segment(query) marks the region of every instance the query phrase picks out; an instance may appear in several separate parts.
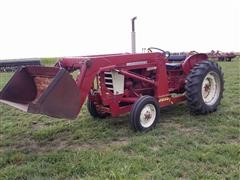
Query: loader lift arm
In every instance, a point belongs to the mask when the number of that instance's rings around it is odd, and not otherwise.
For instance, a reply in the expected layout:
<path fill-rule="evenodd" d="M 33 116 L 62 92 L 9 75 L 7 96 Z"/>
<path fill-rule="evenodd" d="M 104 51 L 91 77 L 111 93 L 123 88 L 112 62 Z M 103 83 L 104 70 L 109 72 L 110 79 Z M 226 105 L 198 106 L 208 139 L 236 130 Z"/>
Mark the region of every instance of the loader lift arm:
<path fill-rule="evenodd" d="M 75 58 L 64 58 L 57 63 L 57 66 L 64 68 L 70 72 L 77 70 L 81 70 L 76 80 L 76 84 L 79 90 L 80 95 L 80 99 L 79 110 L 80 110 L 91 90 L 94 80 L 97 76 L 101 77 L 104 75 L 104 72 L 109 72 L 114 71 L 124 76 L 151 84 L 151 88 L 156 92 L 155 94 L 156 98 L 159 96 L 168 94 L 168 89 L 167 82 L 162 81 L 160 84 L 160 76 L 162 80 L 164 76 L 167 81 L 167 75 L 166 72 L 164 55 L 160 53 L 149 53 L 145 54 L 122 54 L 106 55 Z M 110 107 L 108 111 L 110 112 L 112 116 L 116 116 L 120 113 L 124 113 L 128 112 L 131 108 L 132 103 L 138 98 L 135 94 L 129 97 L 128 90 L 125 89 L 125 92 L 116 96 L 112 93 L 106 88 L 104 83 L 101 83 L 101 101 L 109 107 Z M 136 74 L 131 71 L 150 67 L 155 67 L 158 72 L 155 80 L 152 80 L 139 74 Z M 130 103 L 128 105 L 119 107 L 119 103 L 124 102 Z M 113 98 L 116 101 L 112 101 Z M 103 81 L 104 77 L 102 77 Z"/>

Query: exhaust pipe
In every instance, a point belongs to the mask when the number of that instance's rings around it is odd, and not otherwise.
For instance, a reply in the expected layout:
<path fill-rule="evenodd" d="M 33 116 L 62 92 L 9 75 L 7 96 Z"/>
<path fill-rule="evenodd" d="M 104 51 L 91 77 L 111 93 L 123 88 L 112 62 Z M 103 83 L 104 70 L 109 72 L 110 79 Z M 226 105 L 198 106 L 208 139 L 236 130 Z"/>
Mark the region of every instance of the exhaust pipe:
<path fill-rule="evenodd" d="M 132 52 L 133 54 L 136 53 L 136 40 L 135 25 L 135 21 L 137 18 L 138 17 L 133 17 L 135 18 L 132 18 L 131 22 L 132 20 L 132 27 L 131 38 L 132 48 Z"/>

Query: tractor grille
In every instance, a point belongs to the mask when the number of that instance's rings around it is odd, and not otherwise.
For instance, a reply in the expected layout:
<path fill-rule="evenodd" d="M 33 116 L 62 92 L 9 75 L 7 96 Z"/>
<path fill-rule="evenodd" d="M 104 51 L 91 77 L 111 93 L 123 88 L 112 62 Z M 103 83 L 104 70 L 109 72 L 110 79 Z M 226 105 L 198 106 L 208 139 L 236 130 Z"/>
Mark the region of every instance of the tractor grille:
<path fill-rule="evenodd" d="M 105 84 L 108 90 L 111 90 L 109 91 L 113 92 L 113 83 L 112 72 L 104 72 L 104 76 Z"/>

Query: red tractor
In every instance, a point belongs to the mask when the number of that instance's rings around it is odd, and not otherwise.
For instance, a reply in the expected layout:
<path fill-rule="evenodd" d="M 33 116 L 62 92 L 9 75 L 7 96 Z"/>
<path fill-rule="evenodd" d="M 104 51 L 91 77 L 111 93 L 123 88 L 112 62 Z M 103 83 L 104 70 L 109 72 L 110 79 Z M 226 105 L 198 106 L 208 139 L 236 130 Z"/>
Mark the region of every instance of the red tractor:
<path fill-rule="evenodd" d="M 40 114 L 45 114 L 52 117 L 73 119 L 77 117 L 84 102 L 87 98 L 87 107 L 90 114 L 95 118 L 104 118 L 108 116 L 116 117 L 123 114 L 130 112 L 130 123 L 132 128 L 137 131 L 147 131 L 153 128 L 160 118 L 160 108 L 168 106 L 186 100 L 191 112 L 195 114 L 207 114 L 216 110 L 222 97 L 224 83 L 222 70 L 215 62 L 209 61 L 206 54 L 197 54 L 186 56 L 171 57 L 169 53 L 163 51 L 159 52 L 151 52 L 154 48 L 150 48 L 148 53 L 134 53 L 99 55 L 87 56 L 68 58 L 63 58 L 57 62 L 54 67 L 32 66 L 20 67 L 0 93 L 0 101 L 4 103 L 15 107 L 24 111 Z M 79 73 L 74 81 L 73 74 L 76 70 Z M 133 53 L 135 50 L 135 45 L 133 40 Z M 132 33 L 133 37 L 136 34 Z"/>

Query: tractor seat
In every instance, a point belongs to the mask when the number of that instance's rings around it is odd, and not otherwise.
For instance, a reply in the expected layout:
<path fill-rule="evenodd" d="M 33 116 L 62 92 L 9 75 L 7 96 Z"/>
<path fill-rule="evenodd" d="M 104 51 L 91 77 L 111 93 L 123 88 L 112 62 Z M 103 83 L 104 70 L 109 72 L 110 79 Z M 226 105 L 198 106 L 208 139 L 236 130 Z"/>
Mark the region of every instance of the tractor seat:
<path fill-rule="evenodd" d="M 179 70 L 181 67 L 181 63 L 166 63 L 166 66 L 167 70 Z"/>
<path fill-rule="evenodd" d="M 171 55 L 168 57 L 168 61 L 178 61 L 176 62 L 182 61 L 186 59 L 186 55 Z"/>

